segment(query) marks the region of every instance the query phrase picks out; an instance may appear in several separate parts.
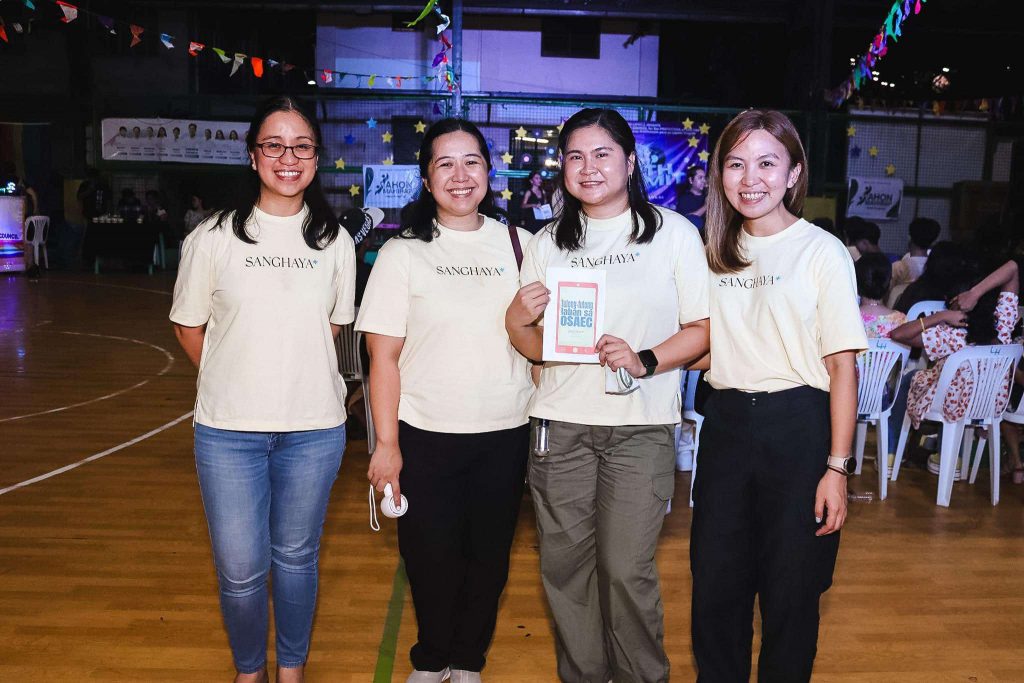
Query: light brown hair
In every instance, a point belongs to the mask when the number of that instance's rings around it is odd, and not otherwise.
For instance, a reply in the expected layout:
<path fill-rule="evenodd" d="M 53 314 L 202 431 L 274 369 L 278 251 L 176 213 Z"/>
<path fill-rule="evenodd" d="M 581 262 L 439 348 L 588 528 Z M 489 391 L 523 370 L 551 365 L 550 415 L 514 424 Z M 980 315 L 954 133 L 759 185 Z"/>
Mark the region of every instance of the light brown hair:
<path fill-rule="evenodd" d="M 736 272 L 748 266 L 749 262 L 744 256 L 739 245 L 739 241 L 743 218 L 728 201 L 722 183 L 722 173 L 725 156 L 738 145 L 754 130 L 764 130 L 781 143 L 790 156 L 790 170 L 799 164 L 802 169 L 793 187 L 788 189 L 783 198 L 784 207 L 793 215 L 799 215 L 802 211 L 808 185 L 806 156 L 798 132 L 790 119 L 780 112 L 772 110 L 752 110 L 740 113 L 726 126 L 716 144 L 708 169 L 708 192 L 705 228 L 708 265 L 712 271 L 719 274 Z"/>

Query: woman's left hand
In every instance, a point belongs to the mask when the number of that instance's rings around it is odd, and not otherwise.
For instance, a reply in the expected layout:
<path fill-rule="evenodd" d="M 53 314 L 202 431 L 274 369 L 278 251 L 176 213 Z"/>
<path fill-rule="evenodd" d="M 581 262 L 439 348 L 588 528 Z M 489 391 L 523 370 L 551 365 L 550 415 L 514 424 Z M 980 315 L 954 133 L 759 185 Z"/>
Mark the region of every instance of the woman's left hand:
<path fill-rule="evenodd" d="M 614 372 L 621 368 L 625 368 L 633 378 L 639 378 L 645 375 L 647 371 L 636 354 L 625 341 L 605 333 L 599 340 L 596 346 L 599 356 L 600 365 L 610 367 Z"/>
<path fill-rule="evenodd" d="M 829 469 L 819 482 L 816 493 L 815 504 L 815 516 L 818 521 L 824 519 L 824 523 L 816 532 L 816 537 L 830 534 L 840 530 L 844 524 L 847 516 L 847 477 Z"/>

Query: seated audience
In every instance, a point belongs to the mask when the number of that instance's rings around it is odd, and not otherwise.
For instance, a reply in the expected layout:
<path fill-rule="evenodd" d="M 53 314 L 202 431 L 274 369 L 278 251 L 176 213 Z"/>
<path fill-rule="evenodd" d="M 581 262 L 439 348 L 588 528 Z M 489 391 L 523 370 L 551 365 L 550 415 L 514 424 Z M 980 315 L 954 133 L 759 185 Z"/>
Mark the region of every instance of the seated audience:
<path fill-rule="evenodd" d="M 878 243 L 881 235 L 879 226 L 875 223 L 856 217 L 852 217 L 846 221 L 845 229 L 849 246 L 857 250 L 858 255 L 863 255 L 869 253 L 882 253 Z M 854 260 L 860 257 L 855 255 Z"/>
<path fill-rule="evenodd" d="M 906 313 L 915 303 L 928 300 L 948 300 L 957 293 L 955 289 L 957 284 L 969 279 L 972 271 L 963 248 L 951 242 L 943 241 L 935 244 L 932 248 L 921 276 L 907 287 L 897 300 L 893 308 Z"/>
<path fill-rule="evenodd" d="M 919 278 L 923 272 L 931 245 L 938 237 L 940 230 L 938 222 L 933 219 L 922 217 L 914 219 L 910 224 L 908 251 L 900 260 L 892 264 L 892 289 L 890 299 L 890 304 L 895 301 L 908 285 Z"/>
<path fill-rule="evenodd" d="M 889 289 L 892 271 L 888 260 L 882 253 L 869 253 L 863 255 L 855 264 L 858 292 L 861 298 L 860 310 L 866 333 L 869 338 L 888 338 L 892 330 L 906 322 L 906 317 L 904 313 L 887 308 L 882 302 Z"/>

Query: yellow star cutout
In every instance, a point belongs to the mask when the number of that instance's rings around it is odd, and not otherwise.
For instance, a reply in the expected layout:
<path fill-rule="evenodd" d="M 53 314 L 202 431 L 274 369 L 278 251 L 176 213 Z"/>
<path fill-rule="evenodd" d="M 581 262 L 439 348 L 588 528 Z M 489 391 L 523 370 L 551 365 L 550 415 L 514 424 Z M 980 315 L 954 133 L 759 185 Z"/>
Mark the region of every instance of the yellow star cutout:
<path fill-rule="evenodd" d="M 416 150 L 414 154 L 417 161 L 420 159 L 420 151 L 418 150 Z"/>
<path fill-rule="evenodd" d="M 390 143 L 392 139 L 393 135 L 390 131 L 385 131 L 381 136 L 384 143 Z"/>
<path fill-rule="evenodd" d="M 513 157 L 510 152 L 506 151 L 505 153 L 501 155 L 501 159 L 504 163 L 509 164 L 513 161 Z"/>
<path fill-rule="evenodd" d="M 683 126 L 685 130 L 691 130 L 693 126 L 694 123 L 695 122 L 688 117 L 686 119 L 682 121 Z"/>
<path fill-rule="evenodd" d="M 335 168 L 340 170 L 344 170 L 346 166 L 345 162 L 342 157 L 341 159 L 339 156 L 339 158 L 335 160 L 334 165 L 335 163 Z"/>
<path fill-rule="evenodd" d="M 516 134 L 516 139 L 522 139 L 527 135 L 528 131 L 523 127 L 521 126 L 513 132 L 517 133 Z"/>
<path fill-rule="evenodd" d="M 870 157 L 877 157 L 879 149 L 875 146 L 871 146 L 868 151 Z"/>
<path fill-rule="evenodd" d="M 698 153 L 699 160 L 706 163 L 707 162 L 709 157 L 709 153 L 705 150 Z"/>
<path fill-rule="evenodd" d="M 563 122 L 559 124 L 558 124 L 556 128 L 560 133 L 562 131 L 564 124 L 564 122 Z"/>
<path fill-rule="evenodd" d="M 895 165 L 890 162 L 885 168 L 886 176 L 894 176 L 896 171 Z"/>
<path fill-rule="evenodd" d="M 511 200 L 513 193 L 507 188 L 502 190 L 500 194 L 502 198 L 507 201 Z"/>
<path fill-rule="evenodd" d="M 689 147 L 697 147 L 699 144 L 699 138 L 697 137 L 691 137 L 688 139 L 688 143 Z"/>
<path fill-rule="evenodd" d="M 349 192 L 352 197 L 358 196 L 360 193 L 360 186 L 355 184 L 351 184 L 348 189 Z"/>
<path fill-rule="evenodd" d="M 706 135 L 709 133 L 710 129 L 710 125 L 706 123 L 704 123 L 699 126 L 699 131 L 702 135 Z"/>
<path fill-rule="evenodd" d="M 856 133 L 856 128 L 852 125 L 850 125 L 846 130 L 847 136 L 850 137 L 854 137 Z"/>
<path fill-rule="evenodd" d="M 415 125 L 415 133 L 421 134 L 425 133 L 426 128 L 426 124 L 420 119 Z"/>

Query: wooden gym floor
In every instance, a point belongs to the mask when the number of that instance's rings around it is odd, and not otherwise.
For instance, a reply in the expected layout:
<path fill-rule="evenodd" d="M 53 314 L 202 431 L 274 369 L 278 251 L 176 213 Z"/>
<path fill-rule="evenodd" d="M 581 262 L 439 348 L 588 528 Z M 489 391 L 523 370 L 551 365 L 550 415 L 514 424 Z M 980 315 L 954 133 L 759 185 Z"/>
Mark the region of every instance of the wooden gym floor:
<path fill-rule="evenodd" d="M 167 317 L 174 275 L 46 275 L 36 283 L 21 277 L 0 277 L 0 681 L 230 681 L 233 671 L 219 613 L 215 578 L 191 451 L 195 373 L 175 343 Z M 957 482 L 950 510 L 934 506 L 935 477 L 913 469 L 891 484 L 888 501 L 855 504 L 844 534 L 834 586 L 825 596 L 815 680 L 853 682 L 1024 681 L 1024 488 L 1003 479 L 1002 504 L 992 509 L 986 477 L 973 486 Z M 383 519 L 379 535 L 368 530 L 365 441 L 349 444 L 332 498 L 323 541 L 319 607 L 306 680 L 332 682 L 404 681 L 415 630 L 414 614 L 398 566 L 394 523 Z M 524 504 L 510 574 L 485 677 L 490 683 L 556 681 L 551 630 L 539 579 L 534 520 L 529 500 Z M 666 520 L 659 553 L 666 619 L 666 641 L 675 681 L 695 679 L 689 640 L 688 508 L 678 504 Z M 875 490 L 874 469 L 868 466 L 853 488 Z M 677 475 L 681 502 L 689 474 Z"/>

